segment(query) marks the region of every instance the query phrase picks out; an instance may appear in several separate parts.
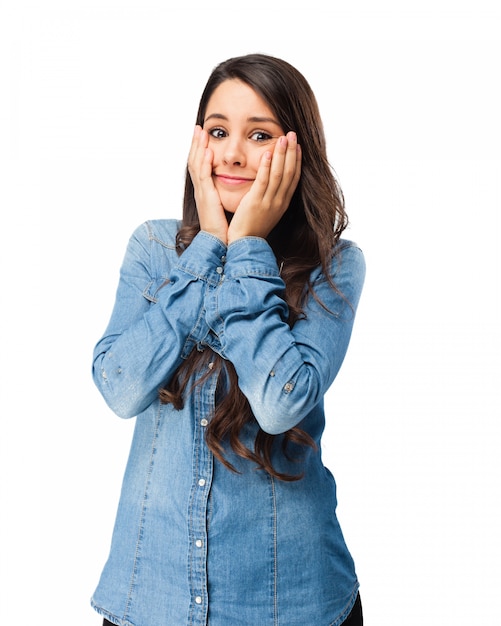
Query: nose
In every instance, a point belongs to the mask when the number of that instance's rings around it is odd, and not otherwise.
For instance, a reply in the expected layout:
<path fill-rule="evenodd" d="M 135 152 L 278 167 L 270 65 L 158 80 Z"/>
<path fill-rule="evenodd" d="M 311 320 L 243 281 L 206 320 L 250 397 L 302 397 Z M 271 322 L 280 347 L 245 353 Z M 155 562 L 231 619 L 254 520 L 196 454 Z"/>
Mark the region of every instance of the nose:
<path fill-rule="evenodd" d="M 228 138 L 225 143 L 223 157 L 224 163 L 227 165 L 232 165 L 242 167 L 244 167 L 246 163 L 245 151 L 242 144 L 241 140 L 234 138 Z"/>

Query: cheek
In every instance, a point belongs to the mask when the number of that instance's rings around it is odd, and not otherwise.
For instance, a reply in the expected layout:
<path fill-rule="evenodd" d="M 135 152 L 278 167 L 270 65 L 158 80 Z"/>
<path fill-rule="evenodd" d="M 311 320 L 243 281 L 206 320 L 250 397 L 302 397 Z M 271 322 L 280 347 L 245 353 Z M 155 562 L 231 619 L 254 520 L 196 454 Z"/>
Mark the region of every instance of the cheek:
<path fill-rule="evenodd" d="M 252 165 L 253 169 L 257 170 L 265 153 L 269 151 L 273 155 L 275 148 L 275 144 L 263 146 L 258 149 L 254 150 L 252 155 L 249 159 L 249 165 Z"/>
<path fill-rule="evenodd" d="M 215 166 L 221 162 L 222 158 L 222 151 L 220 146 L 221 145 L 216 142 L 209 142 L 208 147 L 212 151 L 213 155 L 213 166 Z"/>

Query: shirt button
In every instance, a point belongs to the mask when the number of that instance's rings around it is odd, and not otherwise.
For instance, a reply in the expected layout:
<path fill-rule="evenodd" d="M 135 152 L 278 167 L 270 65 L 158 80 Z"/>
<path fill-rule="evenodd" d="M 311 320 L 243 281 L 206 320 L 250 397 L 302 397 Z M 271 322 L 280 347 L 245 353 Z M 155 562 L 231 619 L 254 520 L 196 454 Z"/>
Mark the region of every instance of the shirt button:
<path fill-rule="evenodd" d="M 219 266 L 219 267 L 216 268 L 216 272 L 219 274 L 222 274 L 223 272 L 223 268 Z"/>
<path fill-rule="evenodd" d="M 206 427 L 208 424 L 208 420 L 205 418 L 201 419 L 200 422 L 201 426 Z"/>
<path fill-rule="evenodd" d="M 196 596 L 195 599 L 196 604 L 201 604 L 202 602 L 202 598 L 200 596 Z"/>
<path fill-rule="evenodd" d="M 206 480 L 202 478 L 200 480 L 199 478 L 198 484 L 200 487 L 204 487 L 206 483 Z"/>
<path fill-rule="evenodd" d="M 221 258 L 221 262 L 225 263 L 226 261 L 226 255 L 223 255 Z"/>
<path fill-rule="evenodd" d="M 201 548 L 203 544 L 202 540 L 199 539 L 198 541 L 197 539 L 195 543 L 196 547 Z"/>

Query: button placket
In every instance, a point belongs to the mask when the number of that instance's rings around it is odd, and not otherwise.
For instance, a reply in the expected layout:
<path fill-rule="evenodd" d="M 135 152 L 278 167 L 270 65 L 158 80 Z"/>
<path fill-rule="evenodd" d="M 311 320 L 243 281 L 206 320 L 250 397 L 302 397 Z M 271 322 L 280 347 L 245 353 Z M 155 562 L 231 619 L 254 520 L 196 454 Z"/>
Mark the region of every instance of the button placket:
<path fill-rule="evenodd" d="M 221 265 L 218 265 L 215 270 L 218 275 L 219 275 L 220 279 L 220 280 L 224 280 L 224 266 L 226 262 L 226 255 L 221 255 L 220 260 Z"/>
<path fill-rule="evenodd" d="M 190 532 L 189 553 L 189 579 L 192 599 L 189 624 L 193 626 L 206 626 L 208 607 L 207 584 L 207 520 L 208 500 L 212 478 L 213 462 L 212 455 L 205 441 L 205 429 L 208 424 L 208 420 L 205 416 L 213 409 L 217 379 L 217 375 L 213 375 L 202 385 L 196 390 L 193 453 L 193 481 L 189 507 Z"/>

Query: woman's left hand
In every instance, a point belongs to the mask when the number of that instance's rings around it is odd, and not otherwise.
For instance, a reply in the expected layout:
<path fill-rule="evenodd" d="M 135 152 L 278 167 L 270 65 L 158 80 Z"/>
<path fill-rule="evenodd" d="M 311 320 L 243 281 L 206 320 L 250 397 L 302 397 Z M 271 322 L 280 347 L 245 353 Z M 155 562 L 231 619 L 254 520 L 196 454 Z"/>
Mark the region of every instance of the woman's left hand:
<path fill-rule="evenodd" d="M 301 171 L 301 151 L 297 141 L 296 133 L 292 131 L 278 139 L 273 154 L 269 150 L 263 155 L 255 180 L 250 190 L 242 199 L 232 219 L 228 229 L 228 244 L 239 238 L 247 236 L 256 236 L 266 238 L 269 233 L 279 221 L 288 208 L 294 192 L 299 182 Z"/>

